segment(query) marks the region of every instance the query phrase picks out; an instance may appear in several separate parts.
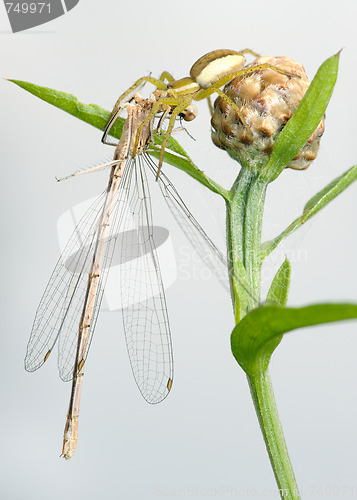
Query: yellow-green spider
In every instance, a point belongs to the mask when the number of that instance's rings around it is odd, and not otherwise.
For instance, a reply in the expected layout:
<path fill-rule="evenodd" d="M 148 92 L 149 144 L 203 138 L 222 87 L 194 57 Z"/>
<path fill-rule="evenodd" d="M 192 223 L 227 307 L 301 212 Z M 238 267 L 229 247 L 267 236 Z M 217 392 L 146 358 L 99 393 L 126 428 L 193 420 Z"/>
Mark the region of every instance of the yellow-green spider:
<path fill-rule="evenodd" d="M 161 147 L 158 171 L 158 175 L 162 165 L 166 145 L 174 126 L 176 118 L 180 115 L 187 121 L 191 121 L 196 117 L 197 107 L 191 103 L 210 97 L 211 94 L 216 93 L 220 96 L 235 110 L 247 132 L 251 137 L 252 133 L 236 103 L 229 98 L 220 88 L 236 77 L 246 75 L 264 69 L 269 69 L 290 77 L 298 77 L 300 76 L 286 71 L 266 63 L 244 68 L 246 61 L 244 54 L 248 53 L 259 58 L 258 54 L 249 49 L 245 49 L 239 52 L 227 49 L 220 49 L 209 52 L 197 60 L 190 69 L 190 76 L 176 80 L 165 70 L 158 79 L 148 76 L 144 76 L 140 78 L 118 98 L 103 133 L 102 142 L 106 144 L 112 144 L 107 141 L 107 136 L 113 124 L 121 112 L 126 98 L 145 82 L 153 83 L 160 91 L 160 96 L 152 107 L 152 111 L 138 128 L 137 135 L 133 150 L 134 156 L 137 146 L 138 138 L 143 127 L 153 119 L 158 113 L 171 114 L 169 122 Z"/>

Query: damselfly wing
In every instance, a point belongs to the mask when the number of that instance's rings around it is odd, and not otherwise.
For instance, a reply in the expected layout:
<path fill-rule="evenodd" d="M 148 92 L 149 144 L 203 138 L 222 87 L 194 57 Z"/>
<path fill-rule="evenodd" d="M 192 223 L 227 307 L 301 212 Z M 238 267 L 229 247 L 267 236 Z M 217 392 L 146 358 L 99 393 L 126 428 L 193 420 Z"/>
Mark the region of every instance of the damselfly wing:
<path fill-rule="evenodd" d="M 137 130 L 151 111 L 152 100 L 136 99 L 135 103 L 127 105 L 128 114 L 120 141 L 116 148 L 107 189 L 89 209 L 78 224 L 52 274 L 37 311 L 27 349 L 25 367 L 29 372 L 38 369 L 48 358 L 58 342 L 58 365 L 61 378 L 66 381 L 73 379 L 71 398 L 66 425 L 63 452 L 64 458 L 71 458 L 77 442 L 80 393 L 84 372 L 84 366 L 92 340 L 117 238 L 120 230 L 122 259 L 120 285 L 123 302 L 128 305 L 123 310 L 124 329 L 129 356 L 135 380 L 142 395 L 150 403 L 159 403 L 169 394 L 173 379 L 173 359 L 171 337 L 164 290 L 153 234 L 153 226 L 150 196 L 146 174 L 147 167 L 156 176 L 158 167 L 144 151 L 151 139 L 152 126 L 151 122 L 141 129 L 139 143 L 135 157 L 132 153 L 132 144 Z M 228 288 L 227 267 L 223 256 L 195 219 L 166 175 L 161 172 L 158 183 L 172 213 L 204 261 L 208 264 L 224 285 Z"/>

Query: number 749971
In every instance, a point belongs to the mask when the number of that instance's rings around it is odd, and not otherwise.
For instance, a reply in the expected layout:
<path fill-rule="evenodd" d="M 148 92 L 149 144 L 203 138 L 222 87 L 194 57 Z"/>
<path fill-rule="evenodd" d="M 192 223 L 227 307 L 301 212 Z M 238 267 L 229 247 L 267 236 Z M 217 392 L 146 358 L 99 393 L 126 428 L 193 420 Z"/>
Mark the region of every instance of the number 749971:
<path fill-rule="evenodd" d="M 14 3 L 10 2 L 5 4 L 6 5 L 7 13 L 14 12 L 27 14 L 26 13 L 36 14 L 35 13 L 49 13 L 52 11 L 50 10 L 51 4 L 47 3 L 33 2 L 29 3 L 25 2 L 21 3 Z"/>

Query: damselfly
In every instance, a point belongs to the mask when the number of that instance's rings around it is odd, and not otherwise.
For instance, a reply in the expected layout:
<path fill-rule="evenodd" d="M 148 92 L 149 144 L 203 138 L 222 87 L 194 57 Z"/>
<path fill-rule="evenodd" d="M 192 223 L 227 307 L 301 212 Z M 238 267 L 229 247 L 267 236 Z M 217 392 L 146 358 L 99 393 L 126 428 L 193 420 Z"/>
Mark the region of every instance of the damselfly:
<path fill-rule="evenodd" d="M 128 114 L 119 143 L 116 147 L 107 189 L 86 213 L 77 226 L 53 272 L 37 311 L 27 349 L 25 369 L 32 372 L 42 366 L 58 343 L 58 365 L 61 378 L 66 381 L 72 380 L 72 389 L 65 429 L 62 455 L 67 459 L 71 458 L 75 450 L 78 434 L 79 405 L 85 364 L 91 343 L 118 234 L 121 228 L 122 270 L 120 288 L 126 306 L 123 310 L 123 320 L 127 346 L 133 373 L 141 394 L 150 403 L 159 403 L 169 394 L 173 379 L 173 357 L 170 330 L 163 285 L 154 239 L 150 197 L 146 175 L 146 167 L 157 177 L 157 165 L 145 151 L 151 141 L 154 117 L 142 125 L 151 113 L 157 99 L 154 95 L 148 99 L 143 99 L 138 96 L 125 105 Z M 158 178 L 158 184 L 170 209 L 199 254 L 228 288 L 227 270 L 225 259 L 197 222 L 166 175 L 161 172 Z M 78 249 L 78 236 L 82 243 Z"/>

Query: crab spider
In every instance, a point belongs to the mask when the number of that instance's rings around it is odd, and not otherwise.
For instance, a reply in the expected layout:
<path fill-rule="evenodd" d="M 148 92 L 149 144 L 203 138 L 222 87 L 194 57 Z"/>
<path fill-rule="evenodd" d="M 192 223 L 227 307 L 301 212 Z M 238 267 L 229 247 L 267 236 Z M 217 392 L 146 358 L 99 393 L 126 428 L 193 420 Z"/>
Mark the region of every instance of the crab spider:
<path fill-rule="evenodd" d="M 269 69 L 287 76 L 300 78 L 299 75 L 285 71 L 277 67 L 264 63 L 247 68 L 243 68 L 246 61 L 244 54 L 248 53 L 259 58 L 258 54 L 249 49 L 245 49 L 239 52 L 227 49 L 220 49 L 208 53 L 197 60 L 190 69 L 190 76 L 175 80 L 170 73 L 164 71 L 158 79 L 148 76 L 144 76 L 140 78 L 120 96 L 115 105 L 103 133 L 102 142 L 106 144 L 112 144 L 106 140 L 110 129 L 122 110 L 122 102 L 141 85 L 148 82 L 156 86 L 160 94 L 150 113 L 138 128 L 136 140 L 134 145 L 133 154 L 135 153 L 142 128 L 160 112 L 165 117 L 170 114 L 170 120 L 162 142 L 157 175 L 159 174 L 162 165 L 167 142 L 171 134 L 177 117 L 181 116 L 187 121 L 191 121 L 196 117 L 197 107 L 191 102 L 209 98 L 211 94 L 216 93 L 228 103 L 237 113 L 248 134 L 252 136 L 251 131 L 236 103 L 229 98 L 220 88 L 238 76 L 246 75 L 264 69 Z M 159 123 L 162 124 L 162 118 Z"/>

